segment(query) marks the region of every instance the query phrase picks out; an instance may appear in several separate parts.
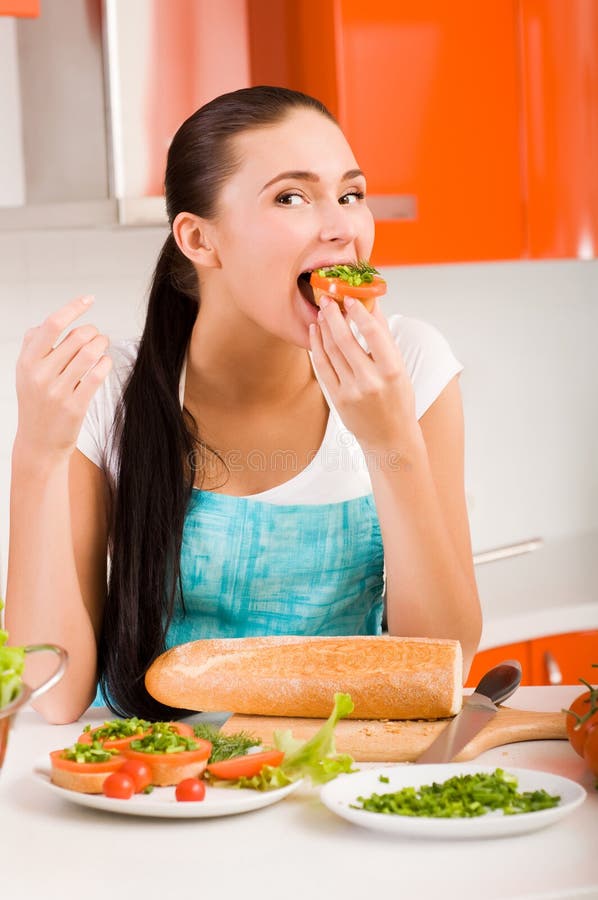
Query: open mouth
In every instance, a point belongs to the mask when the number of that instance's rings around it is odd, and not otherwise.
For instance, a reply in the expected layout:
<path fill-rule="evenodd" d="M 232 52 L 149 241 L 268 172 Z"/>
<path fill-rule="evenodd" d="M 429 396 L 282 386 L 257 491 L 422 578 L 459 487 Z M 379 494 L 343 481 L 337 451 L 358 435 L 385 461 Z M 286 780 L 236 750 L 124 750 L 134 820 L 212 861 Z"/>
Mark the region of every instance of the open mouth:
<path fill-rule="evenodd" d="M 315 302 L 313 289 L 310 282 L 311 271 L 308 271 L 301 273 L 297 280 L 300 291 L 304 299 L 308 301 L 313 306 L 317 308 L 317 304 Z"/>

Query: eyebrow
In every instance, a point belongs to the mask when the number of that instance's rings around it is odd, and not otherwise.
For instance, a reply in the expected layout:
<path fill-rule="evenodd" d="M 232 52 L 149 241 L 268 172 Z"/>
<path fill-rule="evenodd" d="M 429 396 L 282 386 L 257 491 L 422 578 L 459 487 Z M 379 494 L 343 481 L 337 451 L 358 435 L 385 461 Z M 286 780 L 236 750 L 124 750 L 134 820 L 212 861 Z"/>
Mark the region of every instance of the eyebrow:
<path fill-rule="evenodd" d="M 318 175 L 310 171 L 294 170 L 290 170 L 279 174 L 264 185 L 259 194 L 275 183 L 282 180 L 300 180 L 319 183 L 320 179 Z M 342 175 L 340 180 L 345 181 L 353 179 L 360 176 L 365 177 L 364 173 L 361 169 L 357 168 L 349 170 Z"/>

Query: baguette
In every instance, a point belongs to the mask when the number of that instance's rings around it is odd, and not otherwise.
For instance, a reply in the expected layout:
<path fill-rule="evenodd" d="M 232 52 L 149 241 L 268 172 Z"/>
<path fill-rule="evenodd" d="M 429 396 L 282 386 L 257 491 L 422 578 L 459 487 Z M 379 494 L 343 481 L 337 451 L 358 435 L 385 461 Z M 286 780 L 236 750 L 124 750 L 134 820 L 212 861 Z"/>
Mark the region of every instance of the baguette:
<path fill-rule="evenodd" d="M 449 717 L 459 712 L 462 700 L 462 654 L 459 642 L 451 640 L 381 636 L 322 637 L 270 636 L 196 641 L 172 648 L 156 659 L 147 672 L 145 682 L 148 692 L 159 701 L 174 707 L 207 711 L 224 711 L 255 715 L 325 718 L 331 713 L 335 691 L 350 693 L 354 705 L 352 719 L 412 719 Z"/>

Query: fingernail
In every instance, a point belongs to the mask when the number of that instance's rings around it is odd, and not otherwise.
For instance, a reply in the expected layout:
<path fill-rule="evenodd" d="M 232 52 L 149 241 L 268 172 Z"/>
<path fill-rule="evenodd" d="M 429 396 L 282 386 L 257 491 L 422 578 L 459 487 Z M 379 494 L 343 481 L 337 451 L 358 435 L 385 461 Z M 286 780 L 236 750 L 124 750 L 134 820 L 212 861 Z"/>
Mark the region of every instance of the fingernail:
<path fill-rule="evenodd" d="M 323 321 L 323 313 L 321 309 L 318 312 L 317 318 L 319 322 Z"/>
<path fill-rule="evenodd" d="M 323 310 L 324 309 L 329 305 L 331 301 L 329 299 L 326 295 L 322 295 L 320 299 L 320 306 Z"/>
<path fill-rule="evenodd" d="M 310 323 L 309 328 L 309 334 L 311 339 L 315 338 L 316 327 L 314 323 Z"/>
<path fill-rule="evenodd" d="M 95 299 L 93 295 L 86 295 L 81 298 L 81 302 L 85 305 L 89 305 L 93 303 Z"/>
<path fill-rule="evenodd" d="M 355 302 L 354 298 L 349 297 L 345 297 L 343 302 L 344 304 L 345 309 L 349 309 L 353 306 Z"/>

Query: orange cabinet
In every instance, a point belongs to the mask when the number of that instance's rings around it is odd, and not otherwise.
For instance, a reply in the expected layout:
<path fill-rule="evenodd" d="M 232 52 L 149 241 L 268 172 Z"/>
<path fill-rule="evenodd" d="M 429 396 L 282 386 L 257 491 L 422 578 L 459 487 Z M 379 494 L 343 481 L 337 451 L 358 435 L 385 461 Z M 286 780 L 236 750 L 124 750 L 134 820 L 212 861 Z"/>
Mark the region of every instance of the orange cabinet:
<path fill-rule="evenodd" d="M 534 683 L 532 679 L 531 642 L 527 641 L 502 646 L 481 651 L 475 655 L 466 684 L 469 687 L 475 687 L 487 671 L 493 667 L 507 660 L 512 659 L 518 660 L 522 667 L 522 685 L 530 685 Z"/>
<path fill-rule="evenodd" d="M 368 190 L 377 221 L 373 260 L 378 265 L 548 257 L 591 257 L 598 247 L 598 4 L 591 0 L 460 0 L 456 3 L 437 0 L 305 0 L 248 0 L 251 83 L 279 83 L 320 97 L 340 121 L 368 178 Z"/>
<path fill-rule="evenodd" d="M 29 17 L 38 17 L 40 12 L 40 5 L 39 0 L 0 0 L 0 16 Z"/>
<path fill-rule="evenodd" d="M 583 259 L 594 258 L 598 255 L 598 3 L 594 0 L 520 0 L 523 135 L 524 141 L 524 170 L 526 205 L 526 245 L 529 256 L 534 258 L 575 257 Z"/>
<path fill-rule="evenodd" d="M 562 684 L 577 684 L 580 677 L 592 683 L 598 683 L 598 668 L 593 668 L 591 663 L 598 663 L 598 630 L 563 634 L 537 639 L 531 642 L 532 683 L 542 685 L 553 683 L 550 678 L 551 669 L 557 678 L 559 672 Z"/>
<path fill-rule="evenodd" d="M 593 684 L 598 683 L 598 668 L 593 668 L 592 663 L 598 663 L 598 630 L 560 634 L 502 646 L 481 651 L 474 658 L 466 686 L 475 687 L 485 672 L 490 668 L 508 659 L 518 659 L 522 666 L 522 685 L 547 685 L 552 683 L 577 684 L 580 677 Z M 556 680 L 551 681 L 551 670 Z"/>

